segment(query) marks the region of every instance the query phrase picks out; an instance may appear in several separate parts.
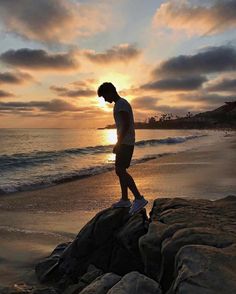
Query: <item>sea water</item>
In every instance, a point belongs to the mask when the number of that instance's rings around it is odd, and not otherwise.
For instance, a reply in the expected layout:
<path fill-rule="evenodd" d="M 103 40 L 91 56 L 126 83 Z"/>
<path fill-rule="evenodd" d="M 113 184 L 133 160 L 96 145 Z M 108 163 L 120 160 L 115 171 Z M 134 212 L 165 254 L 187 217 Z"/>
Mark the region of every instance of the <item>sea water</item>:
<path fill-rule="evenodd" d="M 97 174 L 113 169 L 114 165 L 115 155 L 111 152 L 116 141 L 116 129 L 110 129 L 97 130 L 89 129 L 0 129 L 0 194 L 36 189 L 47 186 L 55 185 L 59 183 Z M 218 140 L 223 136 L 223 132 L 200 130 L 136 130 L 136 142 L 135 149 L 132 161 L 132 165 L 161 156 L 171 153 L 175 153 L 200 146 L 204 144 L 208 144 Z"/>

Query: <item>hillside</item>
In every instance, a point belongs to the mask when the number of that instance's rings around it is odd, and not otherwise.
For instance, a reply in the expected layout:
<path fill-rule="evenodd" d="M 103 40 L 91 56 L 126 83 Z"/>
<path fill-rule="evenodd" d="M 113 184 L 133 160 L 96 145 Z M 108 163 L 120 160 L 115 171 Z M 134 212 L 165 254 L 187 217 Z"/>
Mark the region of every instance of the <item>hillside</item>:
<path fill-rule="evenodd" d="M 153 117 L 149 118 L 147 122 L 135 122 L 135 128 L 138 129 L 203 129 L 226 128 L 231 128 L 236 129 L 236 101 L 231 102 L 225 102 L 225 104 L 213 110 L 200 113 L 193 115 L 187 115 L 184 117 L 173 118 L 167 115 L 157 120 Z M 105 129 L 115 128 L 115 124 L 111 125 L 106 125 Z"/>

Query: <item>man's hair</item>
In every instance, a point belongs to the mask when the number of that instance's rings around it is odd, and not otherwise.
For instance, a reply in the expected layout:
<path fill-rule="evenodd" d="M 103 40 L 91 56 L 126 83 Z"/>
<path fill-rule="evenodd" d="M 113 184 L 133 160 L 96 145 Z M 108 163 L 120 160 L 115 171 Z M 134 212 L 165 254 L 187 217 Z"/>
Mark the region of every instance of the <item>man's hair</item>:
<path fill-rule="evenodd" d="M 98 89 L 97 92 L 98 96 L 100 97 L 107 93 L 116 93 L 116 89 L 114 85 L 113 84 L 109 82 L 104 82 L 106 83 L 101 84 Z"/>

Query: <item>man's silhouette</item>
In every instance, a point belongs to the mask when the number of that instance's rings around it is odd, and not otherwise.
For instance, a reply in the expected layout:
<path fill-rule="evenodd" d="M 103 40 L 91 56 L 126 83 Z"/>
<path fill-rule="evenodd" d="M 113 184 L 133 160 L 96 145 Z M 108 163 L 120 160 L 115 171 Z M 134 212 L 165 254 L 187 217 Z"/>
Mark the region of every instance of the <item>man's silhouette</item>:
<path fill-rule="evenodd" d="M 106 82 L 99 86 L 97 93 L 99 97 L 103 97 L 106 101 L 110 103 L 114 102 L 113 114 L 117 130 L 117 142 L 114 147 L 112 152 L 116 154 L 115 165 L 115 170 L 120 182 L 122 196 L 120 200 L 111 206 L 115 208 L 122 207 L 131 207 L 129 212 L 132 214 L 138 211 L 144 207 L 148 202 L 140 193 L 131 175 L 126 170 L 130 165 L 131 160 L 133 153 L 135 141 L 135 137 L 134 122 L 133 114 L 131 106 L 128 101 L 123 98 L 119 96 L 114 85 L 110 82 Z M 132 204 L 128 197 L 128 187 L 133 194 L 135 198 Z"/>

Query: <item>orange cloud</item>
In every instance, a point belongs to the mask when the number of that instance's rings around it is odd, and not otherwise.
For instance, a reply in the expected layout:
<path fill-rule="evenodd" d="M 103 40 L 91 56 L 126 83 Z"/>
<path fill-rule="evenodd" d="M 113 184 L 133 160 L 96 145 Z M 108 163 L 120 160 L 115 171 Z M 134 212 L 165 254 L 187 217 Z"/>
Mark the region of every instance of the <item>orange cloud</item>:
<path fill-rule="evenodd" d="M 0 84 L 14 84 L 19 85 L 24 83 L 25 82 L 33 79 L 33 77 L 27 73 L 25 73 L 17 71 L 18 72 L 0 72 Z"/>
<path fill-rule="evenodd" d="M 5 90 L 0 90 L 0 98 L 5 98 L 12 97 L 15 95 L 9 92 L 3 91 Z"/>
<path fill-rule="evenodd" d="M 70 86 L 68 87 L 62 86 L 64 87 L 60 87 L 52 85 L 50 88 L 53 91 L 58 94 L 58 96 L 75 98 L 80 97 L 89 97 L 96 96 L 96 91 L 94 90 L 94 86 L 92 86 L 95 82 L 95 80 L 93 79 L 88 79 L 84 81 L 78 81 L 72 82 Z M 73 88 L 70 87 L 72 86 Z"/>
<path fill-rule="evenodd" d="M 154 27 L 161 28 L 169 28 L 173 30 L 183 30 L 191 34 L 202 35 L 204 34 L 209 35 L 217 34 L 223 32 L 228 29 L 236 27 L 236 0 L 232 1 L 217 1 L 211 6 L 192 6 L 189 1 L 170 1 L 163 3 L 157 11 L 153 19 L 153 23 Z"/>
<path fill-rule="evenodd" d="M 96 53 L 95 51 L 91 50 L 84 51 L 85 56 L 91 61 L 100 64 L 118 62 L 128 62 L 129 60 L 137 58 L 140 55 L 141 51 L 135 45 L 129 44 L 121 44 L 117 46 L 114 46 L 110 49 L 107 50 L 103 53 Z"/>

